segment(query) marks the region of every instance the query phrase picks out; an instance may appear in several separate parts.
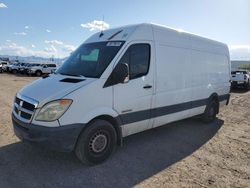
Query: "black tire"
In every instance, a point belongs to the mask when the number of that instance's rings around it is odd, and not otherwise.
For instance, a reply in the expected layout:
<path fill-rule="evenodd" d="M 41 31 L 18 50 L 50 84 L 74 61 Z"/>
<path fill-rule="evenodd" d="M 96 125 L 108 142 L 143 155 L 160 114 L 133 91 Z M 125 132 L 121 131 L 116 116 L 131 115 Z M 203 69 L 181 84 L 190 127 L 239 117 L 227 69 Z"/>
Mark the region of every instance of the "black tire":
<path fill-rule="evenodd" d="M 15 69 L 11 71 L 13 72 L 11 73 L 16 74 L 17 72 L 17 70 Z"/>
<path fill-rule="evenodd" d="M 41 76 L 42 74 L 42 72 L 38 70 L 38 71 L 35 72 L 36 77 L 37 76 Z"/>
<path fill-rule="evenodd" d="M 247 90 L 249 89 L 250 85 L 249 79 L 248 82 L 245 84 L 244 89 Z"/>
<path fill-rule="evenodd" d="M 75 153 L 78 159 L 84 164 L 89 165 L 93 165 L 98 164 L 103 162 L 112 154 L 116 147 L 117 141 L 117 135 L 115 130 L 111 123 L 108 122 L 104 120 L 94 120 L 80 135 L 76 144 L 75 151 Z"/>
<path fill-rule="evenodd" d="M 203 122 L 208 123 L 210 123 L 214 121 L 216 117 L 217 112 L 218 104 L 215 100 L 212 100 L 207 106 L 204 113 L 202 117 Z"/>

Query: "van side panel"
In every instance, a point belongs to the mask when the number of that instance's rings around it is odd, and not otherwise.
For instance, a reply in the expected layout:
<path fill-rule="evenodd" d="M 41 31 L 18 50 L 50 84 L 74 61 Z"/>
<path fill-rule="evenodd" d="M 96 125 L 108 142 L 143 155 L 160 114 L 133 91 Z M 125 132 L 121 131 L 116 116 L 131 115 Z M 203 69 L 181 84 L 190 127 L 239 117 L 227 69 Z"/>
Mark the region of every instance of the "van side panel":
<path fill-rule="evenodd" d="M 229 93 L 230 87 L 229 78 L 230 72 L 230 66 L 228 52 L 226 45 L 214 41 L 190 34 L 173 31 L 159 26 L 153 26 L 155 42 L 156 44 L 156 88 L 153 100 L 153 106 L 152 113 L 154 120 L 154 127 L 162 125 L 167 123 L 204 113 L 209 97 L 215 92 L 219 97 Z M 224 100 L 220 102 L 221 107 L 227 102 Z"/>
<path fill-rule="evenodd" d="M 229 93 L 230 89 L 230 68 L 228 48 L 226 46 L 216 42 L 198 37 L 192 39 L 192 51 L 190 61 L 190 67 L 193 67 L 194 71 L 193 72 L 193 78 L 192 82 L 195 84 L 191 87 L 194 87 L 193 94 L 193 98 L 205 98 L 208 94 L 216 93 L 220 96 Z M 197 81 L 201 76 L 199 72 L 203 73 L 207 77 L 204 83 Z"/>
<path fill-rule="evenodd" d="M 192 75 L 190 71 L 189 72 L 188 61 L 190 52 L 189 49 L 174 47 L 163 44 L 157 42 L 156 47 L 156 57 L 157 61 L 156 66 L 157 71 L 156 86 L 156 92 L 154 96 L 154 109 L 156 117 L 154 121 L 154 127 L 164 124 L 168 122 L 177 120 L 181 118 L 189 117 L 189 110 L 191 107 L 191 103 L 187 104 L 184 103 L 189 102 L 192 94 L 192 88 L 188 87 L 189 81 Z M 165 111 L 170 115 L 164 115 L 163 108 L 169 106 L 179 104 L 181 105 Z M 171 110 L 173 110 L 174 113 L 171 113 Z M 185 106 L 181 106 L 182 103 Z"/>
<path fill-rule="evenodd" d="M 230 85 L 228 77 L 228 70 L 229 72 L 227 61 L 227 57 L 219 54 L 215 54 L 208 52 L 195 50 L 191 50 L 189 65 L 189 67 L 192 67 L 192 76 L 188 87 L 192 87 L 192 95 L 191 100 L 202 99 L 209 98 L 211 94 L 215 93 L 219 96 L 224 94 L 229 93 L 229 85 Z M 203 113 L 205 109 L 205 105 L 201 107 L 194 108 L 189 112 L 193 115 L 197 115 Z"/>

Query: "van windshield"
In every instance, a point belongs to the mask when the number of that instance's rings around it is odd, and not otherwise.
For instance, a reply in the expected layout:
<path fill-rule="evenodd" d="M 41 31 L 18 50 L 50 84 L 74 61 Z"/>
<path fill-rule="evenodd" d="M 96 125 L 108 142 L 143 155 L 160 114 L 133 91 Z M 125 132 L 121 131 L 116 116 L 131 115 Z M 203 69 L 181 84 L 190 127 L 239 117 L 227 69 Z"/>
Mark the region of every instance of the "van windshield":
<path fill-rule="evenodd" d="M 95 78 L 99 78 L 118 52 L 124 43 L 123 41 L 114 41 L 110 42 L 103 42 L 89 43 L 81 45 L 63 64 L 56 72 L 56 73 L 65 75 L 80 76 Z"/>

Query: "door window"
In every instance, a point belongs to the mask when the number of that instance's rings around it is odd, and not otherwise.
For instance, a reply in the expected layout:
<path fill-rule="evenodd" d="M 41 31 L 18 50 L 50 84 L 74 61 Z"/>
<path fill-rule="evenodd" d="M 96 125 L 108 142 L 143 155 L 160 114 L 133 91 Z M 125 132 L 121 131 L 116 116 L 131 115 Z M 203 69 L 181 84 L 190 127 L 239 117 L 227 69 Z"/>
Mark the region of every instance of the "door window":
<path fill-rule="evenodd" d="M 129 74 L 130 80 L 133 79 L 135 79 L 143 76 L 147 74 L 149 69 L 150 59 L 150 45 L 148 44 L 132 44 L 127 50 L 121 59 L 119 63 L 127 63 L 129 66 Z"/>

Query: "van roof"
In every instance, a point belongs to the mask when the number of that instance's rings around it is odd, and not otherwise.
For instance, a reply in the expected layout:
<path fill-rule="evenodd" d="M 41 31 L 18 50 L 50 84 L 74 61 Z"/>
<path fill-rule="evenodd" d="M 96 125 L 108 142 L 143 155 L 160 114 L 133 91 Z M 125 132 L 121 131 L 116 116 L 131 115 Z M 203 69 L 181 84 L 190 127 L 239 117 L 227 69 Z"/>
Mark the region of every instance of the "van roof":
<path fill-rule="evenodd" d="M 213 40 L 191 33 L 178 29 L 171 28 L 163 25 L 152 23 L 139 23 L 141 24 L 136 24 L 123 26 L 110 29 L 99 32 L 93 35 L 85 41 L 85 43 L 96 42 L 117 40 L 116 41 L 122 40 L 120 41 L 137 40 L 152 40 L 170 44 L 170 45 L 175 46 L 186 48 L 192 48 L 196 50 L 204 50 L 215 53 L 222 54 L 229 56 L 228 52 L 228 48 L 226 44 Z"/>

